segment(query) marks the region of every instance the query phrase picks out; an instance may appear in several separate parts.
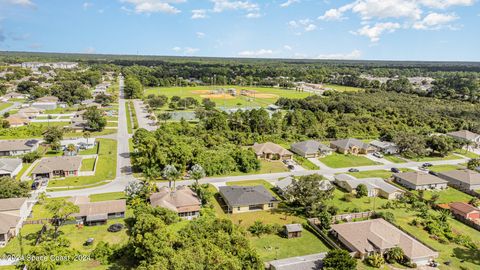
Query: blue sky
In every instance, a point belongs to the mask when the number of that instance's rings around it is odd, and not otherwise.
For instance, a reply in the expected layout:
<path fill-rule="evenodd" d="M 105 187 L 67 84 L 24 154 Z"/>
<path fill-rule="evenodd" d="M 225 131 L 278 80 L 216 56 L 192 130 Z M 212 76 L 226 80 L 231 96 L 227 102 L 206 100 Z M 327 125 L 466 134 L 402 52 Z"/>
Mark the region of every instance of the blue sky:
<path fill-rule="evenodd" d="M 336 59 L 480 61 L 480 0 L 307 0 L 104 0 L 100 1 L 60 0 L 0 0 L 0 50 L 87 53 L 200 56 L 240 57 Z"/>

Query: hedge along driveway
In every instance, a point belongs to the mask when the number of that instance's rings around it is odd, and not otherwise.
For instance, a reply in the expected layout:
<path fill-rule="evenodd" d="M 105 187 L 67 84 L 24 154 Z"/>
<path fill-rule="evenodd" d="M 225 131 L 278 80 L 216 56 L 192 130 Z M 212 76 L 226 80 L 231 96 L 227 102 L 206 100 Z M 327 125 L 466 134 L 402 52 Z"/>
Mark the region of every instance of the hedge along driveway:
<path fill-rule="evenodd" d="M 107 180 L 111 180 L 115 179 L 116 175 L 116 164 L 117 156 L 116 152 L 117 148 L 117 141 L 112 139 L 96 139 L 100 143 L 99 148 L 98 160 L 96 172 L 94 176 L 76 177 L 68 177 L 62 180 L 52 180 L 49 184 L 49 188 L 56 187 L 69 187 L 67 186 L 75 187 L 85 185 L 89 185 L 96 184 L 103 181 Z"/>

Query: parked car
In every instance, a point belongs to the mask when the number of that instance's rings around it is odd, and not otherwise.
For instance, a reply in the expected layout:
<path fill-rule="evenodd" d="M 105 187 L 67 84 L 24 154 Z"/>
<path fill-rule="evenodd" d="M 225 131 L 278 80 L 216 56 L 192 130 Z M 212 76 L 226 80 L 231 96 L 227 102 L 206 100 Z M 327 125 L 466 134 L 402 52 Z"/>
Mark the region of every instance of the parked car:
<path fill-rule="evenodd" d="M 391 172 L 396 173 L 400 173 L 401 171 L 397 168 L 391 168 Z"/>
<path fill-rule="evenodd" d="M 431 167 L 434 165 L 430 163 L 425 163 L 421 166 L 426 167 Z"/>
<path fill-rule="evenodd" d="M 428 171 L 427 167 L 422 167 L 424 166 L 420 167 L 419 166 L 419 170 L 424 171 Z"/>
<path fill-rule="evenodd" d="M 294 165 L 288 165 L 288 169 L 292 170 L 296 168 L 295 167 Z"/>
<path fill-rule="evenodd" d="M 94 241 L 94 238 L 88 238 L 84 244 L 85 246 L 89 246 L 93 245 Z"/>
<path fill-rule="evenodd" d="M 373 153 L 373 156 L 379 158 L 383 158 L 384 156 L 384 155 L 378 152 Z"/>
<path fill-rule="evenodd" d="M 40 183 L 36 181 L 32 183 L 31 188 L 33 190 L 37 190 L 40 185 Z"/>
<path fill-rule="evenodd" d="M 115 224 L 113 224 L 106 230 L 109 232 L 117 232 L 121 231 L 124 227 L 124 225 L 119 223 Z"/>
<path fill-rule="evenodd" d="M 359 170 L 354 168 L 352 168 L 347 171 L 349 172 L 359 172 Z"/>

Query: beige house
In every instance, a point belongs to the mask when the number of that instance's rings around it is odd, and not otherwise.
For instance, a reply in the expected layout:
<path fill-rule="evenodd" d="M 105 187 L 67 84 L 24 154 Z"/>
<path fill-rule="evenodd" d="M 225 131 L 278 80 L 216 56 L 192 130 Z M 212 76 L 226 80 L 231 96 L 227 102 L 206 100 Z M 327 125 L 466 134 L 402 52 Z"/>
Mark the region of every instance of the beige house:
<path fill-rule="evenodd" d="M 93 225 L 99 225 L 104 224 L 111 219 L 124 218 L 126 210 L 126 200 L 115 200 L 95 202 L 90 202 L 89 197 L 83 196 L 78 196 L 68 199 L 73 203 L 79 207 L 79 212 L 74 215 L 78 224 Z"/>
<path fill-rule="evenodd" d="M 332 234 L 344 245 L 351 251 L 355 253 L 356 257 L 363 258 L 374 253 L 378 253 L 383 254 L 387 251 L 395 247 L 400 247 L 403 251 L 406 257 L 419 266 L 427 265 L 433 260 L 438 257 L 439 253 L 431 249 L 393 225 L 383 219 L 376 219 L 357 222 L 352 222 L 332 225 Z"/>
<path fill-rule="evenodd" d="M 12 238 L 18 235 L 23 223 L 29 215 L 28 210 L 27 198 L 12 198 L 10 199 L 0 199 L 0 247 L 4 247 L 8 242 Z"/>
<path fill-rule="evenodd" d="M 153 207 L 161 207 L 166 208 L 177 213 L 181 217 L 189 220 L 195 218 L 199 216 L 202 204 L 196 193 L 186 186 L 180 186 L 174 191 L 166 187 L 162 187 L 159 192 L 155 193 L 150 196 L 150 202 Z"/>
<path fill-rule="evenodd" d="M 55 157 L 47 157 L 42 159 L 33 170 L 31 173 L 34 179 L 38 177 L 46 178 L 61 177 L 78 176 L 82 163 L 82 156 L 57 156 Z"/>
<path fill-rule="evenodd" d="M 457 170 L 438 173 L 438 177 L 439 177 L 447 181 L 449 185 L 459 189 L 466 190 L 480 190 L 480 173 L 470 170 L 464 169 L 466 170 Z"/>
<path fill-rule="evenodd" d="M 368 197 L 380 197 L 385 198 L 389 200 L 397 199 L 403 196 L 404 192 L 400 189 L 386 182 L 380 178 L 364 178 L 358 179 L 350 175 L 346 174 L 335 175 L 335 183 L 339 186 L 345 190 L 354 194 L 356 193 L 356 188 L 362 184 L 366 186 L 368 191 Z"/>
<path fill-rule="evenodd" d="M 351 139 L 348 139 L 333 141 L 330 143 L 330 147 L 339 153 L 344 154 L 353 154 L 351 155 L 367 154 L 376 152 L 377 149 L 369 144 L 361 141 L 357 139 Z"/>
<path fill-rule="evenodd" d="M 470 131 L 466 130 L 461 130 L 459 131 L 458 131 L 447 133 L 448 134 L 446 135 L 459 140 L 469 141 L 478 146 L 480 145 L 480 134 L 474 133 Z"/>
<path fill-rule="evenodd" d="M 303 157 L 308 158 L 313 158 L 324 157 L 331 154 L 332 153 L 332 149 L 325 145 L 317 141 L 313 140 L 309 140 L 307 141 L 299 142 L 291 145 L 291 150 L 295 153 Z"/>
<path fill-rule="evenodd" d="M 255 143 L 252 147 L 257 157 L 262 159 L 273 160 L 285 160 L 292 159 L 294 154 L 279 145 L 269 142 L 266 143 L 260 144 Z"/>
<path fill-rule="evenodd" d="M 279 200 L 275 197 L 262 185 L 256 186 L 223 186 L 219 188 L 219 192 L 225 203 L 227 207 L 227 212 L 234 214 L 238 213 L 247 212 L 267 210 L 274 209 L 278 207 Z"/>
<path fill-rule="evenodd" d="M 26 118 L 17 116 L 18 115 L 11 115 L 8 117 L 4 119 L 9 123 L 10 128 L 11 127 L 19 127 L 28 125 L 30 121 Z"/>
<path fill-rule="evenodd" d="M 448 182 L 438 177 L 425 172 L 420 172 L 417 171 L 413 172 L 397 173 L 393 175 L 394 180 L 401 185 L 409 189 L 414 190 L 442 190 L 447 188 L 447 184 Z"/>

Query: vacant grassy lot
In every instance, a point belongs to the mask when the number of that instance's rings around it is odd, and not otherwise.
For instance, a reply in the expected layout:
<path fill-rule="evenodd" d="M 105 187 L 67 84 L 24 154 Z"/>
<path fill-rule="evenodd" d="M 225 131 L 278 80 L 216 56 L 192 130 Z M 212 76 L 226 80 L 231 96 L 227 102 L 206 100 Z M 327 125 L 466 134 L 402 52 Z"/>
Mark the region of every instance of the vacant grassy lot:
<path fill-rule="evenodd" d="M 153 94 L 158 95 L 165 95 L 170 98 L 174 96 L 185 97 L 192 97 L 200 101 L 204 98 L 209 98 L 216 103 L 218 107 L 265 107 L 276 102 L 280 97 L 291 98 L 304 98 L 313 94 L 305 92 L 301 92 L 291 89 L 286 89 L 262 87 L 234 86 L 209 86 L 187 87 L 170 87 L 150 88 L 145 91 L 145 95 Z M 246 89 L 245 90 L 255 91 L 255 94 L 247 97 L 239 95 L 235 97 L 228 94 L 210 95 L 208 91 L 222 88 L 225 89 L 234 88 L 238 90 Z"/>
<path fill-rule="evenodd" d="M 393 155 L 385 155 L 384 158 L 385 159 L 391 162 L 399 164 L 397 163 L 404 163 L 408 162 L 400 157 Z"/>
<path fill-rule="evenodd" d="M 466 157 L 473 159 L 475 158 L 479 158 L 480 156 L 478 154 L 468 151 L 464 149 L 456 149 L 454 152 L 454 153 L 459 154 Z"/>
<path fill-rule="evenodd" d="M 461 159 L 463 158 L 454 154 L 451 154 L 444 157 L 437 156 L 433 156 L 416 159 L 415 161 L 420 162 L 438 161 L 443 160 L 456 160 Z"/>
<path fill-rule="evenodd" d="M 53 180 L 49 182 L 49 187 L 66 187 L 71 186 L 71 187 L 94 184 L 107 180 L 113 180 L 116 175 L 116 163 L 117 157 L 116 153 L 117 145 L 117 141 L 110 139 L 97 139 L 100 144 L 99 154 L 98 156 L 99 160 L 97 164 L 98 168 L 97 168 L 94 176 L 74 177 L 69 177 L 63 180 Z"/>
<path fill-rule="evenodd" d="M 228 175 L 229 176 L 238 176 L 242 175 L 259 174 L 265 174 L 274 173 L 287 172 L 289 171 L 287 167 L 280 161 L 272 161 L 260 160 L 261 166 L 259 171 L 255 171 L 248 173 L 238 172 L 234 172 Z"/>
<path fill-rule="evenodd" d="M 332 153 L 332 154 L 326 157 L 318 159 L 327 166 L 333 168 L 342 168 L 351 167 L 368 166 L 380 164 L 362 156 L 346 155 L 345 155 L 337 153 Z"/>
<path fill-rule="evenodd" d="M 114 200 L 125 199 L 126 197 L 124 192 L 110 192 L 112 193 L 107 193 L 90 195 L 89 197 L 91 202 L 105 201 Z"/>
<path fill-rule="evenodd" d="M 82 162 L 81 171 L 92 171 L 94 170 L 95 158 L 90 158 L 88 159 L 83 159 Z"/>
<path fill-rule="evenodd" d="M 456 189 L 449 187 L 448 189 L 444 190 L 434 191 L 430 190 L 428 191 L 424 191 L 424 198 L 428 200 L 429 199 L 435 194 L 439 194 L 439 200 L 438 198 L 437 203 L 443 204 L 441 203 L 462 202 L 469 202 L 472 197 L 473 196 L 471 196 Z M 418 194 L 418 191 L 414 191 L 414 192 Z"/>
<path fill-rule="evenodd" d="M 314 164 L 306 158 L 296 155 L 294 155 L 294 161 L 298 163 L 299 165 L 308 170 L 318 170 L 319 168 L 318 166 Z"/>
<path fill-rule="evenodd" d="M 391 171 L 387 170 L 372 170 L 368 171 L 364 171 L 349 173 L 351 172 L 346 173 L 358 178 L 378 178 L 387 179 L 391 177 L 393 173 Z M 412 171 L 411 169 L 405 168 L 403 169 L 399 169 L 402 171 L 400 172 L 405 172 Z"/>
<path fill-rule="evenodd" d="M 463 166 L 453 165 L 434 165 L 436 166 L 429 167 L 429 169 L 430 171 L 439 172 L 451 171 L 460 169 L 464 168 Z"/>
<path fill-rule="evenodd" d="M 347 193 L 337 188 L 334 192 L 334 197 L 329 203 L 330 206 L 335 206 L 339 208 L 339 213 L 346 213 L 368 211 L 378 209 L 389 200 L 383 198 L 377 197 L 369 197 L 357 198 L 353 196 L 348 200 L 343 199 Z"/>
<path fill-rule="evenodd" d="M 330 249 L 321 241 L 320 241 L 316 235 L 306 229 L 304 229 L 300 238 L 287 239 L 276 235 L 266 235 L 259 237 L 251 236 L 249 238 L 253 246 L 257 251 L 263 261 L 268 261 L 272 260 L 318 253 L 322 252 L 326 252 Z"/>

